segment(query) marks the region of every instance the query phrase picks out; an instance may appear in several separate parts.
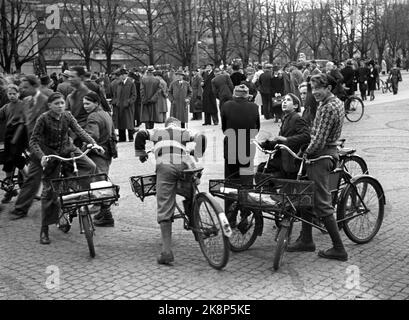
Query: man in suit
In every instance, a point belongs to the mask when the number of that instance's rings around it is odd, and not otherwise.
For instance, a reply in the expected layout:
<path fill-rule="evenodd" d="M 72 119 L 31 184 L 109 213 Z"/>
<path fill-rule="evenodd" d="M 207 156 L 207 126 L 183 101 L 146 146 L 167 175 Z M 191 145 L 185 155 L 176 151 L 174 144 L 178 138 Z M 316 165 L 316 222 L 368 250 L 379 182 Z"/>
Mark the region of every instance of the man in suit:
<path fill-rule="evenodd" d="M 119 82 L 116 89 L 115 94 L 114 92 L 116 104 L 114 108 L 114 119 L 118 130 L 119 138 L 119 142 L 126 142 L 126 131 L 128 131 L 128 138 L 129 142 L 133 142 L 134 126 L 134 112 L 135 110 L 134 105 L 137 97 L 135 84 L 133 79 L 128 76 L 128 71 L 124 69 L 120 69 L 118 73 L 119 78 Z"/>
<path fill-rule="evenodd" d="M 67 70 L 65 70 L 64 73 L 61 74 L 62 79 L 63 77 L 63 82 L 57 85 L 57 92 L 59 92 L 63 94 L 66 99 L 68 96 L 74 89 L 71 85 L 69 79 L 69 73 L 71 73 Z"/>
<path fill-rule="evenodd" d="M 203 75 L 203 101 L 202 101 L 204 116 L 204 121 L 203 126 L 210 125 L 212 120 L 214 125 L 218 125 L 219 121 L 216 98 L 212 90 L 212 81 L 215 76 L 212 64 L 208 64 L 205 71 Z"/>
<path fill-rule="evenodd" d="M 224 103 L 232 99 L 232 97 L 234 86 L 230 77 L 227 73 L 222 73 L 222 72 L 219 68 L 215 68 L 215 77 L 211 82 L 212 86 L 212 90 L 217 99 L 219 99 L 219 109 L 221 110 L 222 107 Z"/>
<path fill-rule="evenodd" d="M 266 64 L 264 73 L 261 74 L 258 81 L 258 89 L 260 93 L 262 100 L 262 115 L 263 113 L 265 119 L 267 120 L 271 118 L 272 100 L 272 79 L 273 75 L 272 73 L 273 65 L 269 64 Z"/>
<path fill-rule="evenodd" d="M 16 200 L 14 208 L 10 213 L 10 218 L 13 220 L 23 218 L 27 216 L 28 211 L 38 192 L 41 184 L 41 178 L 43 173 L 42 168 L 38 161 L 34 157 L 30 156 L 30 162 L 28 168 L 28 172 L 23 185 Z M 48 110 L 47 97 L 41 93 L 39 89 L 40 85 L 38 78 L 34 75 L 27 75 L 22 80 L 20 86 L 20 90 L 25 102 L 27 103 L 26 118 L 26 125 L 28 134 L 28 138 L 30 138 L 34 128 L 36 121 L 40 115 Z"/>
<path fill-rule="evenodd" d="M 249 88 L 243 84 L 235 87 L 233 95 L 233 100 L 228 101 L 221 106 L 221 116 L 222 128 L 224 135 L 224 162 L 225 160 L 224 170 L 225 178 L 234 179 L 239 180 L 241 184 L 252 184 L 253 170 L 253 164 L 255 152 L 254 146 L 249 142 L 257 135 L 260 128 L 260 119 L 258 109 L 258 105 L 249 101 Z M 232 202 L 226 200 L 225 205 L 226 213 Z"/>

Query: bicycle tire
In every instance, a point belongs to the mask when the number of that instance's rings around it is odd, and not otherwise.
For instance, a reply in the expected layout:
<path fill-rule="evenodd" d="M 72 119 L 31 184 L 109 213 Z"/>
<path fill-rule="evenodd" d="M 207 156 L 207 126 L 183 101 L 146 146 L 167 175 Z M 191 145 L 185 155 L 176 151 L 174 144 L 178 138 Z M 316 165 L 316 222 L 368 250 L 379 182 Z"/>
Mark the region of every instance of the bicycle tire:
<path fill-rule="evenodd" d="M 363 244 L 371 241 L 378 232 L 382 223 L 384 215 L 384 194 L 381 186 L 377 180 L 369 176 L 360 176 L 349 185 L 348 185 L 343 194 L 341 200 L 342 210 L 340 210 L 340 218 L 342 219 L 350 217 L 351 218 L 343 222 L 343 228 L 345 233 L 350 240 L 358 244 Z M 373 213 L 374 222 L 367 233 L 363 236 L 357 232 L 363 232 L 365 226 L 369 225 L 370 213 Z M 362 204 L 363 202 L 368 209 L 369 213 L 363 213 L 365 209 Z M 362 199 L 362 201 L 358 196 L 357 191 Z M 358 227 L 355 226 L 359 223 Z"/>
<path fill-rule="evenodd" d="M 87 206 L 83 206 L 86 208 L 84 212 L 80 212 L 79 218 L 81 219 L 81 225 L 85 235 L 87 242 L 89 250 L 90 255 L 93 259 L 95 256 L 95 249 L 93 239 L 94 232 L 92 224 L 91 219 Z"/>
<path fill-rule="evenodd" d="M 248 249 L 253 245 L 263 228 L 263 219 L 260 213 L 253 212 L 251 209 L 245 208 L 241 208 L 235 201 L 229 208 L 226 214 L 228 220 L 231 226 L 232 231 L 232 235 L 228 238 L 230 246 L 231 251 L 236 252 L 240 252 L 244 251 Z M 245 218 L 246 220 L 242 219 Z"/>
<path fill-rule="evenodd" d="M 279 231 L 277 239 L 277 242 L 274 255 L 273 266 L 274 270 L 277 271 L 281 265 L 284 255 L 285 252 L 288 245 L 290 233 L 290 227 L 285 225 L 282 225 Z"/>
<path fill-rule="evenodd" d="M 349 122 L 357 122 L 363 117 L 364 111 L 364 106 L 363 102 L 360 98 L 353 96 L 348 98 L 346 102 L 347 106 L 345 109 L 349 111 L 345 113 L 345 116 Z"/>
<path fill-rule="evenodd" d="M 208 263 L 214 268 L 219 270 L 225 267 L 228 261 L 230 251 L 228 238 L 224 235 L 219 215 L 223 210 L 217 202 L 207 193 L 198 193 L 194 198 L 193 221 L 194 231 L 201 250 Z"/>

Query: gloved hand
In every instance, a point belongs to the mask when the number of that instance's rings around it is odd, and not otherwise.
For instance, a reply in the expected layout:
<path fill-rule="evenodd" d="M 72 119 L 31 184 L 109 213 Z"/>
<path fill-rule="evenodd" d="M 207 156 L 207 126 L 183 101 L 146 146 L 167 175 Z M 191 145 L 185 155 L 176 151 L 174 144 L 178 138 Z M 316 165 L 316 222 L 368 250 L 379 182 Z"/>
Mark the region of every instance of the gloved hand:
<path fill-rule="evenodd" d="M 140 156 L 139 159 L 141 162 L 142 163 L 146 162 L 148 158 L 148 155 L 143 155 L 145 156 Z"/>

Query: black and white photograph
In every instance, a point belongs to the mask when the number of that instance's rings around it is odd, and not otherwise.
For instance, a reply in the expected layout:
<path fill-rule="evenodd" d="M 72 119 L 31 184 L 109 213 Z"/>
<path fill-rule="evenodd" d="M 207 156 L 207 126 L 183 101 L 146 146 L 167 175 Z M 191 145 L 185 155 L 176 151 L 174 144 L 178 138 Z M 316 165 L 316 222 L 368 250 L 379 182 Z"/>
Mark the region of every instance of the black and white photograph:
<path fill-rule="evenodd" d="M 409 0 L 0 0 L 0 300 L 131 301 L 151 315 L 143 319 L 264 319 L 272 300 L 313 301 L 409 300 L 409 216 L 407 211 L 409 182 Z"/>

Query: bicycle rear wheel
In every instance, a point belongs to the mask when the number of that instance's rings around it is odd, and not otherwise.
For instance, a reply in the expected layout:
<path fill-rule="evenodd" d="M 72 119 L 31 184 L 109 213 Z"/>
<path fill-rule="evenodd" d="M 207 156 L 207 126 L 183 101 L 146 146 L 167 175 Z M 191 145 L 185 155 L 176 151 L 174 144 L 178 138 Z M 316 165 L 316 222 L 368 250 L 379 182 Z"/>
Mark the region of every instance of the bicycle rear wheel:
<path fill-rule="evenodd" d="M 340 219 L 348 219 L 343 222 L 343 228 L 348 238 L 355 243 L 362 244 L 371 241 L 378 232 L 382 223 L 384 215 L 384 193 L 378 181 L 369 176 L 363 176 L 352 182 L 352 184 L 348 186 L 341 200 L 342 209 Z"/>
<path fill-rule="evenodd" d="M 257 237 L 262 230 L 263 226 L 263 219 L 261 213 L 255 212 L 250 209 L 240 207 L 236 202 L 230 206 L 228 211 L 226 214 L 228 220 L 231 226 L 232 234 L 230 238 L 229 237 L 230 249 L 234 252 L 239 252 L 247 250 L 255 242 Z"/>
<path fill-rule="evenodd" d="M 274 255 L 273 266 L 274 270 L 278 270 L 281 264 L 287 247 L 289 242 L 289 239 L 291 231 L 291 227 L 286 225 L 287 224 L 282 224 L 278 234 L 276 247 Z"/>
<path fill-rule="evenodd" d="M 346 102 L 346 111 L 345 115 L 347 119 L 351 122 L 356 122 L 360 120 L 363 116 L 364 112 L 364 106 L 363 102 L 360 98 L 353 96 L 351 98 L 350 96 Z"/>
<path fill-rule="evenodd" d="M 223 211 L 219 204 L 209 195 L 206 193 L 200 193 L 196 195 L 194 202 L 193 217 L 194 230 L 202 252 L 210 265 L 216 269 L 221 269 L 226 266 L 229 258 L 229 243 L 228 239 L 224 234 L 222 228 L 222 224 L 218 215 Z"/>
<path fill-rule="evenodd" d="M 90 214 L 89 213 L 88 208 L 89 207 L 85 206 L 81 209 L 79 217 L 80 219 L 81 229 L 84 233 L 86 238 L 89 250 L 90 255 L 93 259 L 95 256 L 95 251 L 93 239 L 94 234 L 94 230 Z"/>

